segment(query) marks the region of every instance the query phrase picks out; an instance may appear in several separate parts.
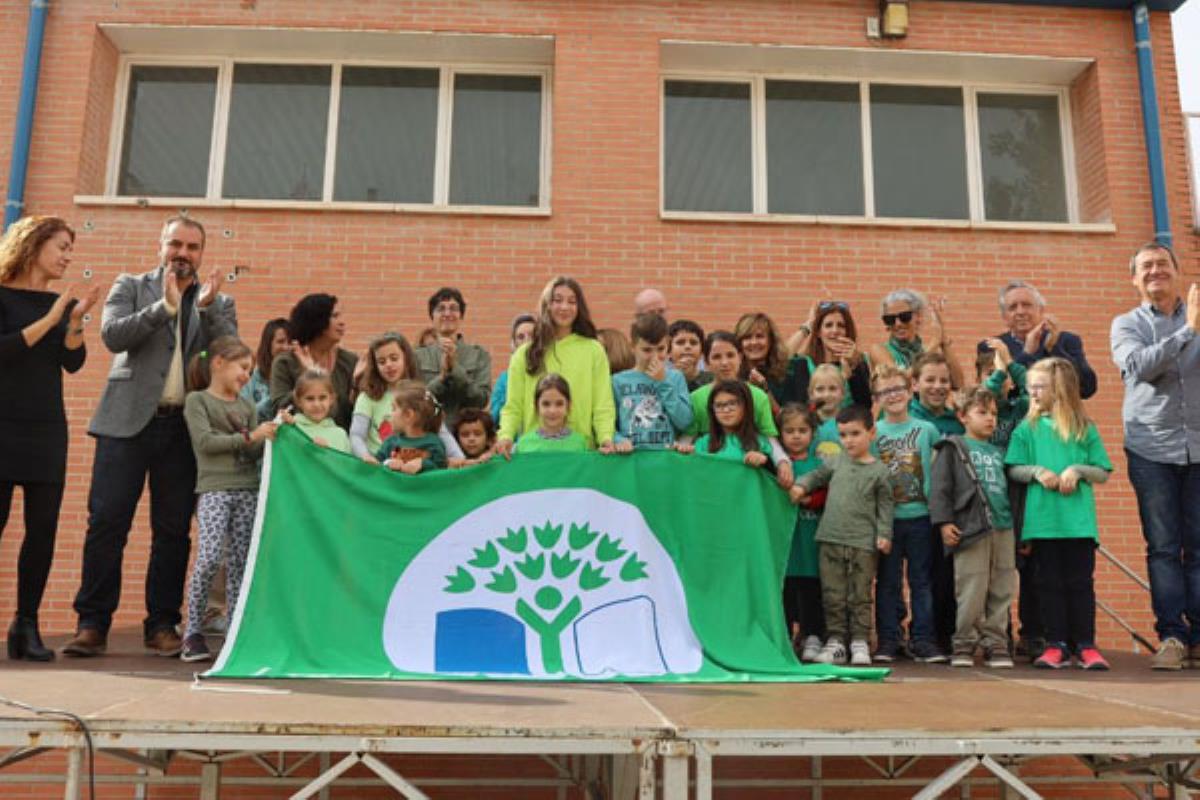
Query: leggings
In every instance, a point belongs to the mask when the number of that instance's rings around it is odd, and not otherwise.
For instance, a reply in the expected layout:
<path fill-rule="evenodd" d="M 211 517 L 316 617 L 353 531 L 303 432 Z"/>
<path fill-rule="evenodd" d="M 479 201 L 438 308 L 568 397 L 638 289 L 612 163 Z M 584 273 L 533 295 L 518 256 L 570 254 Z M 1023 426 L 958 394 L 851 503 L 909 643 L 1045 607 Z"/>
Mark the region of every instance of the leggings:
<path fill-rule="evenodd" d="M 825 623 L 820 580 L 817 576 L 787 576 L 784 583 L 783 598 L 788 635 L 791 636 L 793 623 L 798 627 L 800 637 L 815 636 L 823 640 L 825 636 Z"/>
<path fill-rule="evenodd" d="M 237 490 L 208 492 L 200 494 L 197 509 L 198 533 L 198 547 L 188 591 L 188 615 L 185 637 L 201 633 L 211 585 L 220 565 L 223 550 L 226 556 L 226 591 L 228 618 L 232 620 L 236 607 L 253 528 L 257 497 L 256 490 Z"/>
<path fill-rule="evenodd" d="M 18 593 L 17 616 L 36 621 L 53 559 L 59 513 L 64 487 L 62 483 L 14 482 L 0 481 L 0 536 L 6 526 L 9 516 L 14 488 L 19 485 L 23 488 L 25 533 L 18 558 Z"/>

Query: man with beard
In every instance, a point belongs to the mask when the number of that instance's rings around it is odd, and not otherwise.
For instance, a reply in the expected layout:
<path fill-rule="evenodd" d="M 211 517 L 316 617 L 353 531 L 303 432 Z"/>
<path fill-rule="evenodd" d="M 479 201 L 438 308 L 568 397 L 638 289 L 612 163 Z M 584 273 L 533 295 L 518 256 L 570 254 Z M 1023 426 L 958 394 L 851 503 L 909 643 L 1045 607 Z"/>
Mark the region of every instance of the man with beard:
<path fill-rule="evenodd" d="M 123 550 L 148 475 L 150 488 L 152 541 L 146 578 L 147 615 L 143 624 L 146 649 L 161 656 L 177 656 L 182 645 L 174 627 L 178 624 L 190 547 L 189 535 L 197 470 L 183 414 L 187 363 L 218 337 L 238 334 L 233 299 L 220 293 L 224 278 L 215 270 L 203 281 L 197 279 L 205 244 L 205 231 L 198 221 L 176 215 L 165 222 L 160 238 L 159 267 L 140 275 L 119 275 L 106 301 L 101 322 L 101 339 L 115 356 L 104 392 L 88 430 L 96 439 L 81 584 L 73 606 L 79 618 L 76 637 L 62 649 L 65 655 L 92 656 L 105 652 L 108 630 L 120 599 Z"/>

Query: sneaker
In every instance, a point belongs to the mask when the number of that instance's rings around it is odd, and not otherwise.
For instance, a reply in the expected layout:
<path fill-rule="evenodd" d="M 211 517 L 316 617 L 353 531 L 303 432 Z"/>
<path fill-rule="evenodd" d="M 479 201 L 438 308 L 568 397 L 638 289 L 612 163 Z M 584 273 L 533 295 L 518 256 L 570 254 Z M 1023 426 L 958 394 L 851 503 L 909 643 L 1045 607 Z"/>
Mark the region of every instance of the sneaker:
<path fill-rule="evenodd" d="M 84 627 L 79 629 L 74 638 L 63 647 L 62 651 L 64 655 L 78 657 L 91 657 L 102 654 L 106 651 L 106 635 L 98 630 Z"/>
<path fill-rule="evenodd" d="M 202 633 L 209 635 L 224 636 L 228 633 L 229 619 L 223 614 L 217 614 L 212 616 L 206 615 L 202 628 Z"/>
<path fill-rule="evenodd" d="M 830 638 L 823 647 L 814 660 L 816 663 L 842 665 L 847 664 L 847 652 L 845 646 L 840 639 Z"/>
<path fill-rule="evenodd" d="M 999 669 L 1010 669 L 1014 667 L 1014 661 L 1009 655 L 1006 649 L 997 649 L 985 651 L 984 664 L 987 668 Z"/>
<path fill-rule="evenodd" d="M 874 655 L 874 661 L 877 663 L 892 663 L 898 658 L 900 647 L 897 642 L 881 642 L 878 646 Z"/>
<path fill-rule="evenodd" d="M 144 642 L 146 649 L 152 654 L 165 657 L 174 657 L 180 654 L 183 642 L 173 628 L 163 628 L 145 637 Z"/>
<path fill-rule="evenodd" d="M 1042 669 L 1060 669 L 1068 664 L 1068 658 L 1063 648 L 1056 645 L 1050 645 L 1045 648 L 1041 654 L 1034 662 L 1034 667 Z"/>
<path fill-rule="evenodd" d="M 851 641 L 850 650 L 850 664 L 854 666 L 870 666 L 871 662 L 871 656 L 868 643 L 864 640 L 859 639 Z"/>
<path fill-rule="evenodd" d="M 1184 661 L 1187 656 L 1187 650 L 1181 641 L 1172 636 L 1162 641 L 1158 650 L 1151 659 L 1151 670 L 1169 670 L 1174 671 L 1181 670 L 1184 665 Z"/>
<path fill-rule="evenodd" d="M 951 667 L 966 668 L 970 668 L 974 667 L 974 653 L 962 650 L 953 653 L 950 660 Z"/>
<path fill-rule="evenodd" d="M 911 648 L 912 660 L 922 663 L 947 663 L 947 657 L 934 643 L 926 641 L 920 641 L 913 643 Z"/>
<path fill-rule="evenodd" d="M 1044 638 L 1023 638 L 1017 641 L 1016 650 L 1016 655 L 1028 658 L 1032 664 L 1042 653 L 1045 649 L 1047 644 Z"/>
<path fill-rule="evenodd" d="M 1082 648 L 1078 656 L 1078 666 L 1082 669 L 1090 671 L 1108 671 L 1110 666 L 1099 650 L 1094 647 L 1086 647 Z"/>
<path fill-rule="evenodd" d="M 191 634 L 184 639 L 179 656 L 182 661 L 187 662 L 194 662 L 207 661 L 211 660 L 212 655 L 208 647 L 203 634 Z"/>
<path fill-rule="evenodd" d="M 803 663 L 811 663 L 816 660 L 822 648 L 822 643 L 819 637 L 813 635 L 809 635 L 803 641 L 802 650 L 800 656 Z"/>

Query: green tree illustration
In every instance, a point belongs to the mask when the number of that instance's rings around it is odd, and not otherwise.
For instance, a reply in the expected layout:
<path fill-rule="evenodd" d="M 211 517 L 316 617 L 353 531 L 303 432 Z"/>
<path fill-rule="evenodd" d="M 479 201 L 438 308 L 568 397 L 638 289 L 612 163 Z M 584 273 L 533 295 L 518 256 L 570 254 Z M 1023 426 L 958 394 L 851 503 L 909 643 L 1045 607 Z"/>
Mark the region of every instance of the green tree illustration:
<path fill-rule="evenodd" d="M 622 544 L 622 540 L 591 529 L 588 524 L 571 524 L 564 539 L 562 524 L 554 525 L 548 520 L 543 526 L 532 526 L 532 535 L 523 527 L 507 530 L 505 535 L 489 540 L 452 574 L 446 576 L 445 593 L 463 594 L 480 589 L 503 595 L 516 596 L 520 587 L 542 584 L 532 592 L 533 604 L 518 595 L 515 600 L 515 613 L 539 636 L 544 668 L 549 674 L 563 671 L 561 634 L 583 611 L 582 595 L 600 588 L 615 578 L 623 583 L 647 579 L 646 563 Z"/>

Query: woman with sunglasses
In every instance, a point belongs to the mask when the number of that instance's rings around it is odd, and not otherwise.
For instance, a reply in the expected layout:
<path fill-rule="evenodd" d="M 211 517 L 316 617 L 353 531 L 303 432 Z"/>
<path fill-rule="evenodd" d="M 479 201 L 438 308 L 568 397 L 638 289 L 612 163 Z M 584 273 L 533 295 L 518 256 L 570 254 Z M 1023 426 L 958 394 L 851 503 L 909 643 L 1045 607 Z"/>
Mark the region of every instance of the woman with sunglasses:
<path fill-rule="evenodd" d="M 963 373 L 957 359 L 951 352 L 951 341 L 946 336 L 939 308 L 929 303 L 923 295 L 913 289 L 901 289 L 890 292 L 881 302 L 881 318 L 890 336 L 883 344 L 872 345 L 868 354 L 871 366 L 887 363 L 906 369 L 910 368 L 918 356 L 927 351 L 941 351 L 946 357 L 950 368 L 952 384 L 955 388 L 963 386 Z M 928 338 L 923 339 L 921 335 L 925 322 Z"/>

